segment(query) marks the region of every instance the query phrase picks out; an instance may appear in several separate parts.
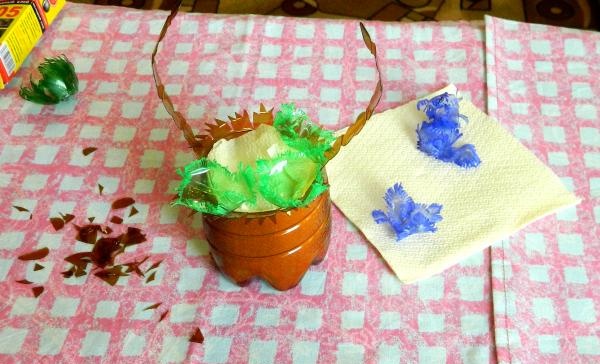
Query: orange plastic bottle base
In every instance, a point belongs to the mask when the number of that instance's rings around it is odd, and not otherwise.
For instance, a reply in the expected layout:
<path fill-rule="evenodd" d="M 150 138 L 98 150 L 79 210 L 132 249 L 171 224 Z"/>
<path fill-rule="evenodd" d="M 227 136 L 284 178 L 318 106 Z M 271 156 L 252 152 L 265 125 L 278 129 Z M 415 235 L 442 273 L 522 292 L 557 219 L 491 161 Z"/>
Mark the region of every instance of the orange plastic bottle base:
<path fill-rule="evenodd" d="M 331 231 L 331 204 L 328 192 L 325 192 L 308 206 L 287 211 L 279 211 L 267 216 L 255 214 L 237 218 L 203 216 L 204 229 L 213 260 L 222 272 L 240 286 L 246 285 L 255 277 L 262 278 L 277 290 L 283 291 L 295 287 L 312 264 L 318 264 L 326 257 Z"/>

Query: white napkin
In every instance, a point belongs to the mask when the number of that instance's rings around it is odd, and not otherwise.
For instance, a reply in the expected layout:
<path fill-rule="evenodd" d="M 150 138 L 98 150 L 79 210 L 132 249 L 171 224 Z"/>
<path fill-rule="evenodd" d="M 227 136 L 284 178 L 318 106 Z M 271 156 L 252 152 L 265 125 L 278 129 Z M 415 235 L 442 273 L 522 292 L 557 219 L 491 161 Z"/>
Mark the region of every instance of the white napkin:
<path fill-rule="evenodd" d="M 402 106 L 373 116 L 364 128 L 326 167 L 332 200 L 379 251 L 400 280 L 405 283 L 411 283 L 438 273 L 491 244 L 512 234 L 532 222 L 558 210 L 578 203 L 579 199 L 567 190 L 556 175 L 494 120 L 467 101 L 460 101 L 460 113 L 468 116 L 469 122 L 461 124 L 463 136 L 458 142 L 474 144 L 482 163 L 479 167 L 467 169 L 437 160 L 416 149 L 416 129 L 419 123 L 426 119 L 424 113 L 416 109 L 416 100 Z M 437 203 L 443 205 L 441 213 L 443 220 L 437 223 L 438 232 L 415 234 L 397 242 L 392 228 L 387 224 L 375 224 L 371 214 L 374 209 L 387 210 L 383 197 L 387 189 L 399 182 L 416 203 Z M 425 98 L 444 92 L 456 94 L 456 88 L 451 85 Z"/>

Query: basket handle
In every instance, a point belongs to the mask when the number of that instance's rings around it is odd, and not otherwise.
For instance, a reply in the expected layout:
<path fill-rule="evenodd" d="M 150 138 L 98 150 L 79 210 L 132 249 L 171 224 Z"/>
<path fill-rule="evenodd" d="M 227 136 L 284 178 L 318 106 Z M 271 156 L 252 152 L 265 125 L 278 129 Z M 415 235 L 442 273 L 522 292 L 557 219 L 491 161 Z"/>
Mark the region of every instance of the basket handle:
<path fill-rule="evenodd" d="M 167 31 L 178 12 L 183 0 L 179 0 L 175 2 L 173 7 L 163 26 L 151 56 L 152 70 L 155 83 L 158 95 L 167 111 L 177 126 L 182 132 L 185 139 L 198 157 L 205 156 L 206 152 L 195 136 L 191 127 L 183 115 L 175 109 L 170 97 L 167 93 L 159 75 L 156 58 L 159 45 L 166 35 Z"/>
<path fill-rule="evenodd" d="M 325 155 L 327 162 L 335 157 L 343 146 L 347 145 L 362 129 L 373 113 L 381 98 L 383 90 L 382 86 L 381 75 L 378 62 L 376 45 L 371 38 L 363 23 L 361 21 L 360 28 L 364 43 L 374 57 L 376 69 L 378 77 L 378 81 L 373 94 L 365 111 L 358 116 L 354 123 L 349 126 L 344 134 L 337 138 L 333 144 L 331 149 L 326 152 Z"/>
<path fill-rule="evenodd" d="M 208 152 L 196 138 L 191 127 L 183 115 L 175 109 L 170 97 L 167 93 L 159 75 L 156 57 L 160 43 L 164 38 L 181 5 L 182 0 L 178 0 L 174 5 L 162 28 L 151 57 L 152 69 L 154 79 L 158 95 L 169 114 L 177 126 L 182 132 L 185 139 L 198 157 L 204 157 Z M 358 116 L 354 123 L 349 126 L 344 134 L 336 139 L 331 149 L 326 152 L 325 156 L 328 161 L 334 158 L 338 153 L 342 146 L 347 145 L 362 129 L 373 113 L 381 98 L 383 91 L 381 77 L 377 55 L 376 45 L 371 38 L 363 23 L 361 21 L 360 26 L 363 41 L 375 59 L 375 64 L 378 77 L 378 81 L 373 94 L 365 111 Z"/>

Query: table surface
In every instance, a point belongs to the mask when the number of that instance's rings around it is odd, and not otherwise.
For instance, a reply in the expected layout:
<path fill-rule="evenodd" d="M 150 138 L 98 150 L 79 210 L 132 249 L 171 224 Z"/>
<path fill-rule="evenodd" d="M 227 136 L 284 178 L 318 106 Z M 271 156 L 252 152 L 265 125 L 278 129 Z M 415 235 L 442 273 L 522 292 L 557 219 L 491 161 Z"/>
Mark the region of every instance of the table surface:
<path fill-rule="evenodd" d="M 600 362 L 600 292 L 594 288 L 600 281 L 600 124 L 598 120 L 600 83 L 593 81 L 600 73 L 600 34 L 581 31 L 486 18 L 486 52 L 488 112 L 512 131 L 536 156 L 549 165 L 569 189 L 575 192 L 583 201 L 577 206 L 560 212 L 533 224 L 492 249 L 493 298 L 498 360 L 504 362 Z"/>
<path fill-rule="evenodd" d="M 600 90 L 592 81 L 599 72 L 600 37 L 591 33 L 565 32 L 567 38 L 581 40 L 595 58 L 547 60 L 522 41 L 523 54 L 504 57 L 516 43 L 504 42 L 502 31 L 489 32 L 490 23 L 504 30 L 504 20 L 488 19 L 485 33 L 482 23 L 366 23 L 378 47 L 385 91 L 379 110 L 388 109 L 454 82 L 465 97 L 492 113 L 571 186 L 585 201 L 573 212 L 551 216 L 434 277 L 412 285 L 400 284 L 377 252 L 334 207 L 332 240 L 326 260 L 310 269 L 297 288 L 279 293 L 258 280 L 241 289 L 224 278 L 210 261 L 199 218 L 169 204 L 178 179 L 175 170 L 194 158 L 155 94 L 149 56 L 167 13 L 69 4 L 32 53 L 19 78 L 24 78 L 45 57 L 65 53 L 75 64 L 82 87 L 76 99 L 56 106 L 37 106 L 18 98 L 18 78 L 0 95 L 0 108 L 5 119 L 0 128 L 0 361 L 101 362 L 141 363 L 150 362 L 353 363 L 526 362 L 538 360 L 591 362 L 598 359 L 598 294 L 591 289 L 599 280 L 597 223 L 600 219 L 600 177 L 598 120 L 594 117 L 575 123 L 578 113 L 547 117 L 508 114 L 505 108 L 521 111 L 525 106 L 502 103 L 521 89 L 508 82 L 514 78 L 536 100 L 534 77 L 504 76 L 520 62 L 537 68 L 532 52 L 562 72 L 539 74 L 540 79 L 561 81 L 574 66 L 595 96 Z M 198 131 L 210 119 L 263 103 L 274 106 L 292 100 L 315 120 L 333 130 L 348 125 L 367 103 L 375 83 L 374 63 L 362 42 L 356 21 L 182 14 L 177 17 L 159 57 L 163 79 L 174 102 Z M 117 258 L 124 262 L 150 255 L 147 265 L 162 259 L 154 281 L 147 283 L 135 275 L 121 280 L 113 287 L 92 276 L 65 279 L 59 273 L 68 267 L 63 257 L 90 247 L 76 241 L 72 226 L 56 232 L 47 220 L 61 213 L 73 213 L 80 225 L 93 215 L 97 222 L 109 222 L 111 201 L 124 196 L 134 197 L 139 214 L 125 219 L 124 226 L 140 227 L 149 240 Z M 46 246 L 51 253 L 40 262 L 45 268 L 34 272 L 34 262 L 17 261 L 16 256 Z M 46 288 L 43 294 L 34 299 L 30 286 L 14 282 L 24 278 Z M 197 326 L 206 337 L 203 345 L 187 341 Z M 600 103 L 595 99 L 585 99 L 583 111 L 588 116 Z M 85 147 L 99 148 L 93 154 L 82 156 Z M 27 207 L 33 215 L 15 210 L 13 205 Z M 145 307 L 161 301 L 159 309 L 143 311 Z M 490 81 L 496 75 L 497 89 L 486 88 Z M 519 24 L 524 36 L 536 32 Z M 103 194 L 98 194 L 97 183 L 104 186 Z M 160 313 L 170 312 L 160 323 Z"/>

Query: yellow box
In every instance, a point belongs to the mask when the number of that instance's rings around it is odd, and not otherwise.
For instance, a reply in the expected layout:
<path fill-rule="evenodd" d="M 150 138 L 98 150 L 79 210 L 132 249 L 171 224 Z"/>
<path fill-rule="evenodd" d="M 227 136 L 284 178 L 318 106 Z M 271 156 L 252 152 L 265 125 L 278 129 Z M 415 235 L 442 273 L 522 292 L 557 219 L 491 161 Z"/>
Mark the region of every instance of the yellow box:
<path fill-rule="evenodd" d="M 0 90 L 10 81 L 47 28 L 54 20 L 65 4 L 65 0 L 0 0 Z"/>

